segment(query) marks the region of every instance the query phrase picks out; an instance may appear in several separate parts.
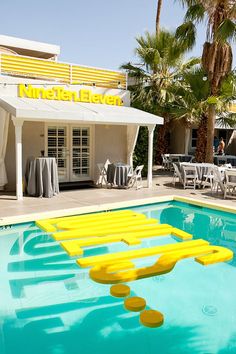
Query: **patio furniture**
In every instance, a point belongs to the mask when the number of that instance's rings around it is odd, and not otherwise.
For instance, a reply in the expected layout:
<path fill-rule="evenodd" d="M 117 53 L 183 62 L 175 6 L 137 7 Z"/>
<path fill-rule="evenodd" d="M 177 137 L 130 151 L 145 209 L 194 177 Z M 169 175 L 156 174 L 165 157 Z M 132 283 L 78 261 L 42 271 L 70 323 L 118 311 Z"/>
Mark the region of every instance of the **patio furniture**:
<path fill-rule="evenodd" d="M 26 188 L 28 195 L 38 197 L 43 197 L 50 198 L 58 194 L 59 192 L 58 172 L 57 168 L 56 159 L 51 157 L 42 157 L 38 158 L 30 158 L 27 160 L 25 176 L 26 182 Z"/>
<path fill-rule="evenodd" d="M 220 165 L 231 164 L 231 165 L 236 167 L 236 156 L 232 155 L 218 155 L 214 156 L 214 162 L 216 165 Z"/>
<path fill-rule="evenodd" d="M 170 170 L 174 171 L 173 170 L 174 168 L 173 167 L 173 163 L 179 163 L 180 161 L 178 156 L 176 156 L 170 155 L 169 158 L 169 162 Z"/>
<path fill-rule="evenodd" d="M 221 168 L 221 170 L 218 166 L 214 166 L 213 170 L 213 177 L 214 175 L 212 182 L 212 188 L 211 190 L 213 194 L 214 190 L 218 195 L 219 189 L 220 189 L 223 194 L 225 191 L 225 187 L 224 182 L 225 176 L 224 171 L 226 170 Z"/>
<path fill-rule="evenodd" d="M 227 163 L 227 157 L 222 155 L 220 155 L 216 157 L 216 162 L 218 163 L 216 163 L 219 167 L 219 165 L 223 165 Z M 215 158 L 214 159 L 215 161 Z"/>
<path fill-rule="evenodd" d="M 169 169 L 173 171 L 174 170 L 173 163 L 190 163 L 192 161 L 193 157 L 192 155 L 180 154 L 169 154 Z"/>
<path fill-rule="evenodd" d="M 194 157 L 193 155 L 181 154 L 169 154 L 169 156 L 173 163 L 174 162 L 192 162 L 192 161 Z"/>
<path fill-rule="evenodd" d="M 103 183 L 106 185 L 108 184 L 107 179 L 107 169 L 109 164 L 111 164 L 111 163 L 108 158 L 105 163 L 97 163 L 97 165 L 99 172 L 99 177 L 97 183 L 98 186 L 102 187 Z"/>
<path fill-rule="evenodd" d="M 141 166 L 137 166 L 133 172 L 133 173 L 128 175 L 128 187 L 133 187 L 136 183 L 136 189 L 142 188 L 143 187 L 142 182 L 142 177 L 141 173 L 143 169 L 144 165 L 139 165 Z"/>
<path fill-rule="evenodd" d="M 224 188 L 223 183 L 225 177 L 224 173 L 225 169 L 224 167 L 213 166 L 212 168 L 208 168 L 207 174 L 203 175 L 204 180 L 203 183 L 203 188 L 208 184 L 206 183 L 210 184 L 211 189 L 212 193 L 215 187 L 216 188 L 218 193 L 219 186 L 222 191 L 223 191 Z"/>
<path fill-rule="evenodd" d="M 214 167 L 210 168 L 207 168 L 206 171 L 207 172 L 203 174 L 202 179 L 202 188 L 204 188 L 208 185 L 210 185 L 211 189 L 212 192 L 213 188 L 213 183 L 214 177 L 214 173 L 213 171 Z"/>
<path fill-rule="evenodd" d="M 111 185 L 112 186 L 116 186 L 120 188 L 128 187 L 128 176 L 131 170 L 131 166 L 127 164 L 121 163 L 112 163 L 114 164 L 109 164 L 107 170 L 107 183 Z"/>
<path fill-rule="evenodd" d="M 183 181 L 184 189 L 189 188 L 193 188 L 195 191 L 196 186 L 200 185 L 200 180 L 198 179 L 198 175 L 197 170 L 195 166 L 183 166 Z"/>
<path fill-rule="evenodd" d="M 225 171 L 225 184 L 224 195 L 224 199 L 226 198 L 227 194 L 227 192 L 233 194 L 235 192 L 236 188 L 236 170 L 235 170 L 230 169 Z"/>
<path fill-rule="evenodd" d="M 170 168 L 169 154 L 163 154 L 161 155 L 162 159 L 162 166 L 164 170 L 169 170 Z"/>
<path fill-rule="evenodd" d="M 193 163 L 191 162 L 187 163 L 183 162 L 185 163 L 180 163 L 180 168 L 182 175 L 183 173 L 183 167 L 186 166 L 196 168 L 199 182 L 202 186 L 206 185 L 206 180 L 207 176 L 211 174 L 213 168 L 215 167 L 214 164 L 206 163 Z"/>
<path fill-rule="evenodd" d="M 182 185 L 184 184 L 182 176 L 178 166 L 176 163 L 173 163 L 174 172 L 173 175 L 172 183 L 175 187 L 176 180 L 177 178 L 179 179 L 179 183 L 183 184 Z"/>

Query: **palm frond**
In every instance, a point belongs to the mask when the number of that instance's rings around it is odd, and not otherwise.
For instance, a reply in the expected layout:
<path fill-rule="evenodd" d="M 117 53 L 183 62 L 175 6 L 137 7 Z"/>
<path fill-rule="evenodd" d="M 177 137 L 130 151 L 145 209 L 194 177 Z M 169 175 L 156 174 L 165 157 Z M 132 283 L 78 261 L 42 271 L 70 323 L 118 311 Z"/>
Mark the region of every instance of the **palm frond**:
<path fill-rule="evenodd" d="M 193 22 L 191 21 L 187 21 L 189 22 L 185 22 L 176 29 L 176 31 L 175 35 L 177 39 L 183 46 L 184 47 L 189 50 L 192 49 L 195 44 L 196 40 L 196 28 Z"/>
<path fill-rule="evenodd" d="M 228 18 L 224 20 L 217 29 L 216 34 L 216 38 L 224 42 L 229 41 L 235 41 L 236 39 L 236 23 L 231 20 L 231 19 Z"/>
<path fill-rule="evenodd" d="M 196 3 L 193 5 L 189 6 L 185 15 L 185 22 L 187 22 L 189 21 L 198 23 L 202 21 L 203 21 L 205 14 L 205 10 L 204 6 L 200 3 Z"/>
<path fill-rule="evenodd" d="M 182 64 L 181 69 L 181 70 L 185 70 L 184 71 L 192 68 L 201 63 L 201 59 L 196 57 L 192 57 Z"/>
<path fill-rule="evenodd" d="M 187 7 L 194 6 L 194 5 L 199 3 L 199 1 L 197 0 L 178 0 L 180 1 L 177 1 L 181 3 L 183 7 Z"/>
<path fill-rule="evenodd" d="M 236 114 L 234 113 L 226 113 L 218 116 L 216 120 L 218 126 L 224 128 L 229 128 L 227 127 L 236 128 Z"/>

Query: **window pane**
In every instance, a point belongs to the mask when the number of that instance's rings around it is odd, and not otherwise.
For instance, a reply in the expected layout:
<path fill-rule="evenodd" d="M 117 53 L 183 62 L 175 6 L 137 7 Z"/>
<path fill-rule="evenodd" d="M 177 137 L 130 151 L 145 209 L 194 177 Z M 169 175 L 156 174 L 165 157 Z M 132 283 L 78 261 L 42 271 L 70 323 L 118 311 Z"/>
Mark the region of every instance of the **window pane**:
<path fill-rule="evenodd" d="M 89 136 L 89 129 L 87 128 L 83 128 L 82 131 L 82 136 Z"/>
<path fill-rule="evenodd" d="M 86 175 L 87 177 L 89 169 L 87 168 L 82 168 L 82 175 L 86 176 L 84 175 Z"/>
<path fill-rule="evenodd" d="M 52 148 L 48 149 L 48 156 L 51 157 L 56 157 L 57 155 L 57 149 L 53 149 Z"/>
<path fill-rule="evenodd" d="M 87 146 L 88 144 L 88 138 L 83 137 L 82 140 L 82 144 L 83 146 Z"/>
<path fill-rule="evenodd" d="M 66 160 L 64 159 L 59 159 L 57 160 L 58 168 L 66 168 Z"/>
<path fill-rule="evenodd" d="M 65 136 L 66 134 L 66 128 L 60 127 L 58 129 L 58 136 Z"/>
<path fill-rule="evenodd" d="M 49 135 L 48 140 L 48 147 L 56 147 L 57 145 L 57 138 L 55 137 L 50 137 Z"/>
<path fill-rule="evenodd" d="M 80 159 L 73 159 L 73 167 L 80 167 L 81 166 L 81 162 Z"/>
<path fill-rule="evenodd" d="M 80 128 L 73 128 L 73 136 L 80 136 L 81 135 L 81 131 Z"/>
<path fill-rule="evenodd" d="M 80 137 L 73 137 L 73 145 L 76 146 L 80 146 L 81 142 L 81 141 Z"/>
<path fill-rule="evenodd" d="M 66 146 L 66 138 L 64 137 L 59 137 L 58 140 L 58 146 Z"/>
<path fill-rule="evenodd" d="M 48 136 L 56 136 L 57 135 L 57 131 L 56 127 L 48 127 Z"/>
<path fill-rule="evenodd" d="M 197 138 L 197 129 L 192 129 L 192 138 L 195 139 Z"/>

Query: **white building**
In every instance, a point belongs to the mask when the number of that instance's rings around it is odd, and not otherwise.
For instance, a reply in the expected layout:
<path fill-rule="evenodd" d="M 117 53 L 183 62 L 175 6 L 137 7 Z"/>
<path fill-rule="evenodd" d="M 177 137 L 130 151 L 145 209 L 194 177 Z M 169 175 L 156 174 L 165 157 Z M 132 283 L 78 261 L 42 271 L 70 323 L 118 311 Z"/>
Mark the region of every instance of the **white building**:
<path fill-rule="evenodd" d="M 96 181 L 98 172 L 96 167 L 98 163 L 106 160 L 127 162 L 131 164 L 139 126 L 147 126 L 149 130 L 148 186 L 151 187 L 152 179 L 153 133 L 156 124 L 163 124 L 162 118 L 130 107 L 130 95 L 127 89 L 127 78 L 124 72 L 58 62 L 58 56 L 61 50 L 58 46 L 5 36 L 0 36 L 0 189 L 15 190 L 18 199 L 22 199 L 24 186 L 24 175 L 26 162 L 29 157 L 43 155 L 56 157 L 60 182 Z"/>

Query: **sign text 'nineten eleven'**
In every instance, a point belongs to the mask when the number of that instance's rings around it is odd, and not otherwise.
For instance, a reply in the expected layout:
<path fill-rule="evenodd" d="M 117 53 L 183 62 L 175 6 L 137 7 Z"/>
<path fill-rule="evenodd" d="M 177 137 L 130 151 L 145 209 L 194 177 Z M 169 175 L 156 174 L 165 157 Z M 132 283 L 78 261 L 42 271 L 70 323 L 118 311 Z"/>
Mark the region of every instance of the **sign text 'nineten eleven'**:
<path fill-rule="evenodd" d="M 82 89 L 78 91 L 73 91 L 67 90 L 60 86 L 58 86 L 46 89 L 41 87 L 40 88 L 29 85 L 20 84 L 18 87 L 18 93 L 19 97 L 25 98 L 40 99 L 54 100 L 67 101 L 79 102 L 90 103 L 102 104 L 122 106 L 123 104 L 121 97 L 117 96 L 109 95 L 94 93 L 90 90 L 86 89 Z"/>

